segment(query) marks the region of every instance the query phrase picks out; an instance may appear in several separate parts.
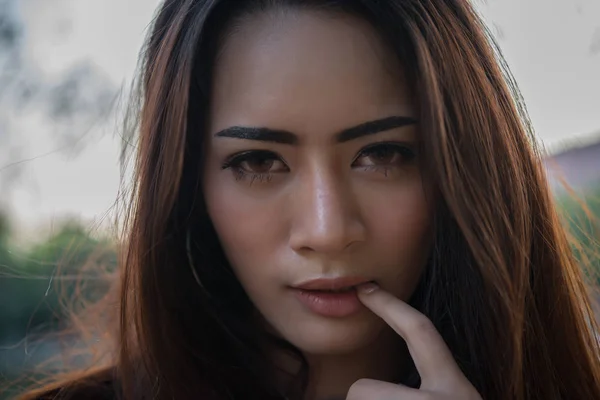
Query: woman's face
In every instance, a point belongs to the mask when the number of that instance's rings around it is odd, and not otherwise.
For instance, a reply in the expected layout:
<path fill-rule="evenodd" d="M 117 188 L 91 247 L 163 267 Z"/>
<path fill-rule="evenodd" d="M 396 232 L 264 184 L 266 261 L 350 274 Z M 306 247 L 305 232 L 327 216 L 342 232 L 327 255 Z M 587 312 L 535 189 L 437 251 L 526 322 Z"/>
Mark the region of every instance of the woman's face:
<path fill-rule="evenodd" d="M 369 25 L 355 18 L 301 11 L 258 15 L 242 22 L 226 40 L 216 64 L 208 130 L 204 188 L 209 213 L 230 262 L 245 291 L 273 330 L 308 354 L 339 354 L 352 352 L 373 343 L 386 325 L 359 303 L 353 290 L 344 288 L 371 280 L 405 300 L 414 290 L 427 259 L 431 214 L 418 164 L 417 144 L 419 137 L 414 100 L 400 65 Z"/>

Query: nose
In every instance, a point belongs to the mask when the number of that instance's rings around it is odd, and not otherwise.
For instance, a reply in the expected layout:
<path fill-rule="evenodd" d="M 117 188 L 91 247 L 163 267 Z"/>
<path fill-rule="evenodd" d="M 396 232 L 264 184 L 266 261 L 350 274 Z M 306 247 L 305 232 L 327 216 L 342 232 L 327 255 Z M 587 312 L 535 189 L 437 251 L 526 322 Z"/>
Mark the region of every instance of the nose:
<path fill-rule="evenodd" d="M 294 208 L 291 213 L 294 217 L 290 239 L 290 247 L 297 252 L 314 252 L 326 254 L 340 253 L 365 240 L 366 232 L 365 226 L 361 218 L 359 208 L 351 187 L 342 180 L 323 173 L 315 173 L 309 177 L 305 177 L 295 193 L 290 205 Z"/>

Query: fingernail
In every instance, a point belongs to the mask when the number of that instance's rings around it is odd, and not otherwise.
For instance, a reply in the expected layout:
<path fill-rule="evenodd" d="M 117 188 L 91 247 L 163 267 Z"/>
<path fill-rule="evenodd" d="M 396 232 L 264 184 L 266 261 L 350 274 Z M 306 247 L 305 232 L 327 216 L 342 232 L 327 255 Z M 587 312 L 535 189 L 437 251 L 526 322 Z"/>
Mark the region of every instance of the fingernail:
<path fill-rule="evenodd" d="M 379 287 L 376 283 L 370 282 L 359 286 L 358 289 L 361 293 L 365 294 L 369 294 L 372 293 L 378 289 L 379 289 Z"/>

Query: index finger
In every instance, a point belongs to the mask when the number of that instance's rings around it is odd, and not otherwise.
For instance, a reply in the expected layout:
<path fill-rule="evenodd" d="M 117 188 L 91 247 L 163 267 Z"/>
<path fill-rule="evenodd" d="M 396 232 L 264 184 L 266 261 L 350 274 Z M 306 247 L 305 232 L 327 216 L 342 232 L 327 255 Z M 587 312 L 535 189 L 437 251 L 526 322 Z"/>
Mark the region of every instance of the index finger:
<path fill-rule="evenodd" d="M 375 285 L 370 285 L 358 289 L 359 298 L 364 305 L 381 318 L 405 340 L 410 353 L 421 377 L 422 383 L 428 387 L 435 386 L 439 383 L 453 381 L 463 376 L 450 351 L 443 339 L 431 321 L 424 315 L 412 307 Z"/>

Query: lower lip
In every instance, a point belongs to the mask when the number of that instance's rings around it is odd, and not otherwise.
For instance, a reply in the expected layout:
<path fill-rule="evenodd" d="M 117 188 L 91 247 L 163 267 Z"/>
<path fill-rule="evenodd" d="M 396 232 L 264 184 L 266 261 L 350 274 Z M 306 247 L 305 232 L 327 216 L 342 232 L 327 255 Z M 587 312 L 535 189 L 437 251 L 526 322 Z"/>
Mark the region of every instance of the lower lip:
<path fill-rule="evenodd" d="M 294 289 L 294 293 L 300 302 L 313 312 L 320 315 L 328 317 L 338 317 L 336 318 L 346 317 L 356 313 L 361 309 L 362 305 L 355 290 L 337 293 L 333 292 L 325 292 L 309 290 Z"/>

